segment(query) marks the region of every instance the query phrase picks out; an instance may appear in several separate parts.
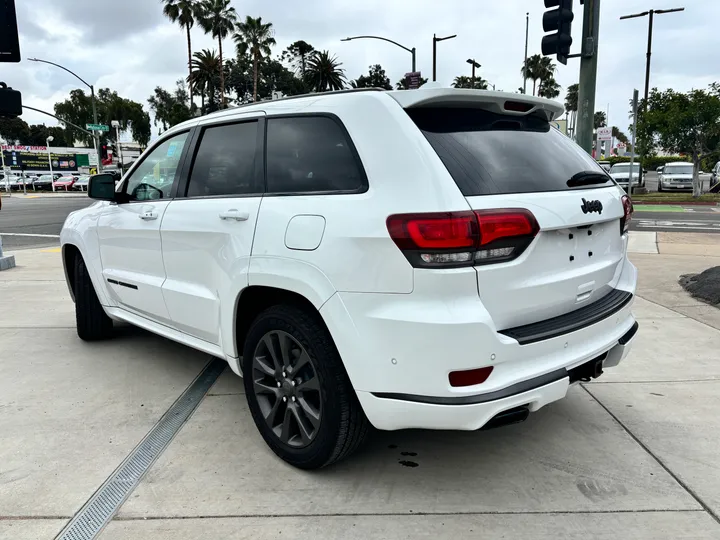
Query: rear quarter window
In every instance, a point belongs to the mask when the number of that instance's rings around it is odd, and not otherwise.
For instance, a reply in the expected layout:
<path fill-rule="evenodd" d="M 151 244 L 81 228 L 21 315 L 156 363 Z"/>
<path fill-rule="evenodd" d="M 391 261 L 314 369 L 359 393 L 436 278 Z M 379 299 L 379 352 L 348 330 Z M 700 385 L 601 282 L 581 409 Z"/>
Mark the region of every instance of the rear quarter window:
<path fill-rule="evenodd" d="M 419 108 L 405 110 L 425 136 L 442 161 L 464 196 L 559 191 L 594 188 L 614 185 L 613 181 L 596 161 L 567 137 L 549 124 L 547 120 L 536 115 L 520 116 L 505 115 L 479 109 L 461 108 Z M 581 186 L 568 187 L 568 180 L 582 172 L 604 173 L 608 180 Z"/>

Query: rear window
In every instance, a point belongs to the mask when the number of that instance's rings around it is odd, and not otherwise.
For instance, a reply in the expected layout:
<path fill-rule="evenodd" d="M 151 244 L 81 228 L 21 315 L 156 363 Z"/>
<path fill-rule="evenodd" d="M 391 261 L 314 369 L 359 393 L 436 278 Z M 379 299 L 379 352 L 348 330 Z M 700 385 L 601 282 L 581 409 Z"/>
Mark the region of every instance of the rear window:
<path fill-rule="evenodd" d="M 407 113 L 426 137 L 465 196 L 558 191 L 594 188 L 615 184 L 594 159 L 540 116 L 533 115 L 518 117 L 478 109 L 456 108 L 418 108 L 407 109 Z M 568 188 L 568 180 L 583 172 L 599 173 L 607 176 L 606 182 L 601 179 L 585 185 Z"/>
<path fill-rule="evenodd" d="M 693 165 L 689 164 L 690 165 L 672 165 L 666 166 L 663 173 L 666 175 L 689 175 L 693 174 Z"/>

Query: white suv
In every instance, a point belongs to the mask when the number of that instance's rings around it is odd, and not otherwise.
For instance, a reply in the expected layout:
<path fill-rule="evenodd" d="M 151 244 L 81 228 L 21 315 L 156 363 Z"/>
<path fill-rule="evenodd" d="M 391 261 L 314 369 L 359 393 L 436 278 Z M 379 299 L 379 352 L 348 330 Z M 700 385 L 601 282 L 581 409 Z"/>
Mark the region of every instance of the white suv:
<path fill-rule="evenodd" d="M 549 123 L 564 110 L 557 102 L 510 93 L 435 88 L 392 92 L 368 90 L 309 95 L 226 110 L 172 127 L 142 155 L 116 190 L 110 176 L 92 177 L 88 195 L 101 201 L 68 216 L 61 235 L 65 274 L 76 305 L 78 335 L 85 341 L 110 337 L 114 320 L 126 321 L 227 361 L 234 372 L 243 375 L 249 407 L 259 431 L 275 453 L 294 466 L 310 469 L 330 464 L 357 449 L 371 425 L 384 430 L 411 428 L 472 430 L 524 420 L 528 413 L 565 396 L 571 384 L 601 375 L 603 367 L 616 366 L 627 353 L 638 326 L 631 312 L 637 272 L 626 256 L 631 201 L 595 161 Z"/>

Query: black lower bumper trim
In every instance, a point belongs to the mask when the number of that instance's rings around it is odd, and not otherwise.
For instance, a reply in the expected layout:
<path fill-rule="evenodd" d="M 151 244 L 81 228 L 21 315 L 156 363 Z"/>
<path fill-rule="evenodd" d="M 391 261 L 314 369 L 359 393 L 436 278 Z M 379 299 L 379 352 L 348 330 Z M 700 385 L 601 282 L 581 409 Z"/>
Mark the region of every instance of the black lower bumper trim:
<path fill-rule="evenodd" d="M 602 298 L 584 307 L 560 316 L 530 324 L 507 329 L 498 332 L 518 341 L 519 345 L 524 345 L 553 338 L 576 331 L 596 323 L 618 312 L 632 300 L 633 294 L 629 292 L 615 289 Z"/>
<path fill-rule="evenodd" d="M 618 343 L 621 345 L 625 345 L 630 342 L 638 331 L 639 325 L 637 321 L 636 321 L 629 331 L 619 339 Z"/>
<path fill-rule="evenodd" d="M 476 395 L 452 397 L 438 397 L 396 393 L 373 393 L 374 397 L 421 403 L 443 405 L 466 405 L 484 403 L 501 399 L 526 392 L 562 379 L 568 377 L 568 371 L 563 368 L 534 378 L 522 381 L 508 387 L 492 392 Z"/>

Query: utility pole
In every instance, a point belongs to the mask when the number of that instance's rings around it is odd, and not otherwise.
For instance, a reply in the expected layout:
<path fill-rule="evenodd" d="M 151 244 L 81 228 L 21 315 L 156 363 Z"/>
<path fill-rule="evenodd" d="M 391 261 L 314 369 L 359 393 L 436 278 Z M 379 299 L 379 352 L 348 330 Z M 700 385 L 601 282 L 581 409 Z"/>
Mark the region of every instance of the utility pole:
<path fill-rule="evenodd" d="M 576 142 L 588 153 L 592 155 L 593 131 L 593 120 L 594 116 L 597 72 L 598 49 L 600 0 L 585 0 L 584 6 L 582 40 L 582 47 L 579 84 L 578 102 L 579 116 L 576 135 Z"/>
<path fill-rule="evenodd" d="M 648 39 L 646 57 L 645 83 L 644 90 L 644 97 L 642 110 L 643 114 L 646 112 L 649 93 L 649 85 L 651 61 L 652 49 L 653 25 L 655 14 L 664 14 L 685 11 L 684 7 L 679 8 L 653 10 L 653 9 L 639 13 L 629 15 L 621 16 L 619 20 L 623 20 L 642 17 L 649 16 L 648 27 Z M 642 179 L 642 166 L 640 169 L 640 182 Z M 633 145 L 633 152 L 635 151 Z"/>
<path fill-rule="evenodd" d="M 633 188 L 633 171 L 635 148 L 637 125 L 638 99 L 638 90 L 635 88 L 633 95 L 632 112 L 633 110 L 633 129 L 631 137 L 631 142 L 632 148 L 630 162 L 630 167 L 628 185 L 628 193 L 632 198 Z M 642 174 L 642 165 L 639 168 L 639 174 Z M 639 181 L 641 177 L 639 176 Z"/>
<path fill-rule="evenodd" d="M 526 28 L 525 51 L 523 69 L 523 94 L 526 94 L 526 89 L 527 79 L 526 75 L 528 52 L 528 48 L 529 26 L 529 12 L 526 12 Z"/>

